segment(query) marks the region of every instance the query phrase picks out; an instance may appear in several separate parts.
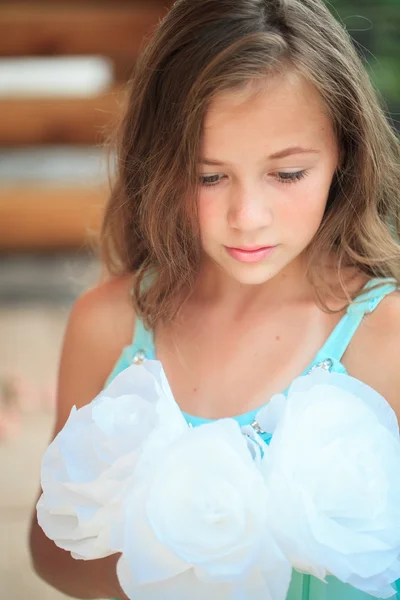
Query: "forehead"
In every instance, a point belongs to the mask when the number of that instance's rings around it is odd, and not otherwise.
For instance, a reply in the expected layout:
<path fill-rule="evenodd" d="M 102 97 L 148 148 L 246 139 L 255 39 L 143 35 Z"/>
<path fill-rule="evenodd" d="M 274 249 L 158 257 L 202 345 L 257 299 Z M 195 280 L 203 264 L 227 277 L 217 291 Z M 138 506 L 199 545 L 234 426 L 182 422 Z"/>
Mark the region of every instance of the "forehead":
<path fill-rule="evenodd" d="M 205 150 L 209 147 L 219 149 L 223 152 L 237 142 L 243 147 L 248 143 L 255 151 L 259 145 L 272 151 L 278 149 L 284 145 L 299 145 L 303 143 L 312 143 L 322 148 L 328 143 L 332 143 L 334 137 L 332 123 L 326 106 L 315 87 L 298 74 L 288 73 L 260 82 L 250 82 L 243 88 L 220 93 L 213 98 L 206 113 L 203 125 L 202 145 Z"/>

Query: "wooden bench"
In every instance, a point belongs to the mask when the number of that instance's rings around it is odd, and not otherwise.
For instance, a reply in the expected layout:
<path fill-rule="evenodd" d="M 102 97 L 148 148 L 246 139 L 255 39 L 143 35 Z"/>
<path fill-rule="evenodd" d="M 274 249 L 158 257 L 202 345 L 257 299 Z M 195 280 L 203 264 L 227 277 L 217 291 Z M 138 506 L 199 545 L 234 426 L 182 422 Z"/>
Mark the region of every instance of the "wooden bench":
<path fill-rule="evenodd" d="M 108 88 L 96 94 L 85 97 L 0 94 L 0 144 L 3 152 L 8 148 L 14 151 L 19 148 L 38 153 L 43 149 L 58 146 L 101 147 L 124 104 L 124 86 L 134 65 L 136 57 L 154 28 L 172 2 L 156 0 L 134 1 L 119 0 L 107 1 L 71 0 L 67 3 L 56 0 L 46 2 L 9 0 L 0 5 L 0 58 L 45 57 L 90 56 L 105 57 L 112 63 L 112 80 Z M 107 177 L 99 178 L 98 182 L 87 183 L 80 181 L 42 181 L 37 178 L 27 181 L 17 176 L 15 180 L 0 179 L 0 251 L 80 248 L 89 243 L 98 229 L 104 204 L 108 194 Z"/>

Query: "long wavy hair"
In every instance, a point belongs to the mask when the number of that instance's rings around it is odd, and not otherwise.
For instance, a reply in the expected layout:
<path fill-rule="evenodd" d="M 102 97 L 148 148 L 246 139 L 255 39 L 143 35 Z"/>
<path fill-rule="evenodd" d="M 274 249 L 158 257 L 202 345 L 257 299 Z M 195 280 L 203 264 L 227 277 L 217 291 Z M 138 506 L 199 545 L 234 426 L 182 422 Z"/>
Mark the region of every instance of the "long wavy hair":
<path fill-rule="evenodd" d="M 148 327 L 152 327 L 158 319 L 173 319 L 182 303 L 182 292 L 190 292 L 198 274 L 202 257 L 196 206 L 196 191 L 198 187 L 198 161 L 204 116 L 211 101 L 219 92 L 241 88 L 251 81 L 274 76 L 289 69 L 300 74 L 315 86 L 329 110 L 341 153 L 341 164 L 333 178 L 322 223 L 308 248 L 309 276 L 317 291 L 321 256 L 334 255 L 339 281 L 343 267 L 352 267 L 369 277 L 392 277 L 400 281 L 399 209 L 400 203 L 400 157 L 399 142 L 386 117 L 383 105 L 346 30 L 332 15 L 322 0 L 177 0 L 142 51 L 128 85 L 126 108 L 116 132 L 116 171 L 100 234 L 100 254 L 108 276 L 133 272 L 133 297 L 136 308 Z M 342 282 L 345 298 L 352 299 Z M 322 296 L 317 295 L 326 310 Z"/>

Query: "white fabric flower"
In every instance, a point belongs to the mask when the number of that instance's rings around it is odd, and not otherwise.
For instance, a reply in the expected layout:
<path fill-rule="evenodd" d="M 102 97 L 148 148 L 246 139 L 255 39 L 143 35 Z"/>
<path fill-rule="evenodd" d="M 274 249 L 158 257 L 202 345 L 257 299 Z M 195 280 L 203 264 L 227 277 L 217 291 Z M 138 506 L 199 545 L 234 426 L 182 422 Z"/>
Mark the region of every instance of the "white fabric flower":
<path fill-rule="evenodd" d="M 187 430 L 188 426 L 174 400 L 160 363 L 150 360 L 141 366 L 132 366 L 122 372 L 89 404 L 77 410 L 74 406 L 66 424 L 47 449 L 43 458 L 41 480 L 43 493 L 37 504 L 38 522 L 48 537 L 64 550 L 69 550 L 74 558 L 90 559 L 103 557 L 115 552 L 114 544 L 121 526 L 121 501 L 134 473 L 142 446 L 154 430 L 160 428 L 163 421 L 168 421 L 170 440 Z"/>
<path fill-rule="evenodd" d="M 132 590 L 131 600 L 259 600 L 275 600 L 287 597 L 282 595 L 284 582 L 290 578 L 291 568 L 288 562 L 283 561 L 279 564 L 275 564 L 274 572 L 265 574 L 259 568 L 255 568 L 250 574 L 243 586 L 237 584 L 218 582 L 210 583 L 199 580 L 195 573 L 194 569 L 188 570 L 174 577 L 158 582 L 145 584 L 138 587 L 134 583 L 128 561 L 122 557 L 117 564 L 118 575 L 121 586 L 125 591 Z"/>
<path fill-rule="evenodd" d="M 334 374 L 319 371 L 296 380 L 290 389 L 285 404 L 276 398 L 274 407 L 260 411 L 256 418 L 263 429 L 275 431 L 262 465 L 268 490 L 269 524 L 276 538 L 295 568 L 323 579 L 328 573 L 371 595 L 386 598 L 395 594 L 391 584 L 400 577 L 400 448 L 398 424 L 395 414 L 384 398 L 363 383 L 346 375 Z M 276 407 L 280 410 L 280 418 L 276 418 Z"/>
<path fill-rule="evenodd" d="M 253 462 L 247 443 L 234 419 L 224 419 L 189 430 L 167 449 L 150 472 L 146 483 L 142 479 L 126 497 L 123 554 L 117 568 L 123 590 L 130 597 L 143 599 L 160 597 L 181 600 L 193 598 L 281 600 L 286 597 L 291 575 L 291 567 L 266 527 L 267 523 L 267 491 L 261 474 Z M 145 449 L 140 459 L 146 461 Z"/>

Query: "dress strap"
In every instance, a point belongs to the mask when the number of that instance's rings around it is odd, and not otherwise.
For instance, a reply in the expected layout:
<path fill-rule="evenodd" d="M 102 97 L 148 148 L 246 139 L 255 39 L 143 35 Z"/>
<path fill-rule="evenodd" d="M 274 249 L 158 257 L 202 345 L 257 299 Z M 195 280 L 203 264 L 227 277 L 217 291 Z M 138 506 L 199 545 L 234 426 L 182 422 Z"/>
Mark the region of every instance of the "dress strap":
<path fill-rule="evenodd" d="M 155 351 L 153 331 L 146 328 L 141 318 L 136 317 L 134 336 L 132 346 L 133 361 L 140 364 L 145 358 L 155 360 Z"/>
<path fill-rule="evenodd" d="M 132 355 L 132 362 L 139 365 L 145 358 L 155 360 L 155 348 L 153 331 L 146 328 L 141 318 L 138 315 L 136 318 L 133 338 L 131 347 Z M 144 276 L 141 283 L 141 290 L 145 289 L 151 282 L 156 275 L 155 270 L 149 270 Z"/>
<path fill-rule="evenodd" d="M 364 288 L 364 292 L 349 305 L 346 313 L 335 328 L 322 348 L 317 355 L 316 362 L 323 361 L 328 357 L 335 361 L 340 361 L 350 342 L 365 316 L 373 311 L 387 295 L 399 289 L 399 283 L 394 279 L 375 278 L 367 282 Z"/>

